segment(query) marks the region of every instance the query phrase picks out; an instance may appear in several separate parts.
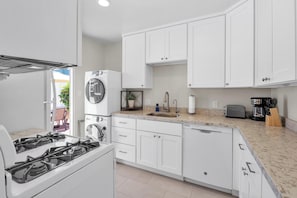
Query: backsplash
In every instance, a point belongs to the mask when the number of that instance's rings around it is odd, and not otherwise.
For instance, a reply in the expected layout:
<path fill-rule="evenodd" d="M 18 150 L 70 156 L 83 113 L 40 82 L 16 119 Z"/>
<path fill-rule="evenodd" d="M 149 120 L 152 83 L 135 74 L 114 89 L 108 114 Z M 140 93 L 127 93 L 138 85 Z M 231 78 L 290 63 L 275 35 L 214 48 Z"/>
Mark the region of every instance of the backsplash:
<path fill-rule="evenodd" d="M 155 106 L 156 102 L 161 106 L 163 105 L 164 95 L 167 90 L 169 92 L 170 106 L 173 107 L 173 100 L 177 99 L 178 103 L 178 107 L 188 108 L 188 97 L 192 94 L 196 96 L 196 108 L 205 109 L 218 109 L 222 110 L 226 104 L 238 104 L 246 106 L 247 111 L 251 111 L 252 106 L 250 103 L 250 97 L 256 96 L 263 97 L 271 97 L 271 89 L 247 88 L 217 88 L 191 89 L 187 88 L 187 65 L 171 65 L 169 66 L 154 67 L 153 71 L 154 73 L 153 85 L 153 89 L 149 90 L 144 90 L 144 105 L 149 106 Z"/>

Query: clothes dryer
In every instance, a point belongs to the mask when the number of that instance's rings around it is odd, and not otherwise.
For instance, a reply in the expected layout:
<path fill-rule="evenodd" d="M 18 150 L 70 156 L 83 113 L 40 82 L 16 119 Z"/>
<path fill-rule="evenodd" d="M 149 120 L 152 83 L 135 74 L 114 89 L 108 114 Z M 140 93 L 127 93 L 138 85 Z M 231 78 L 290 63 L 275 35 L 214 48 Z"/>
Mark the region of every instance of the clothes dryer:
<path fill-rule="evenodd" d="M 121 73 L 109 70 L 100 70 L 98 71 L 89 71 L 85 73 L 85 114 L 91 115 L 110 116 L 112 112 L 119 111 L 120 109 L 120 103 L 121 81 Z"/>

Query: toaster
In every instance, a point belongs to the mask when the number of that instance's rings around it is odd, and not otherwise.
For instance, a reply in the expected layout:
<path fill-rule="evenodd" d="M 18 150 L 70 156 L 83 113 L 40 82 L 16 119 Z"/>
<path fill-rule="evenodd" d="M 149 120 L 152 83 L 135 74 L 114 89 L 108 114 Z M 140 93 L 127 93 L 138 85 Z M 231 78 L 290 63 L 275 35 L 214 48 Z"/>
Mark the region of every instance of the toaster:
<path fill-rule="evenodd" d="M 245 106 L 241 105 L 226 105 L 224 109 L 224 113 L 225 117 L 236 118 L 244 118 L 242 119 L 246 118 L 246 111 Z"/>

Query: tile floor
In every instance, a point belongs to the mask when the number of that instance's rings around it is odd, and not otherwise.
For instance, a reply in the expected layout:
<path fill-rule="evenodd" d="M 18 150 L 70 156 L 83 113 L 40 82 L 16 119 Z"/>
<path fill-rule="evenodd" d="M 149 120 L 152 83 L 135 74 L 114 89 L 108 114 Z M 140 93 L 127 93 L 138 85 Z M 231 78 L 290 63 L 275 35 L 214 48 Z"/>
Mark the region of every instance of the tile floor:
<path fill-rule="evenodd" d="M 172 179 L 145 171 L 135 168 L 118 163 L 116 171 L 116 198 L 235 198 L 230 195 L 188 183 Z"/>

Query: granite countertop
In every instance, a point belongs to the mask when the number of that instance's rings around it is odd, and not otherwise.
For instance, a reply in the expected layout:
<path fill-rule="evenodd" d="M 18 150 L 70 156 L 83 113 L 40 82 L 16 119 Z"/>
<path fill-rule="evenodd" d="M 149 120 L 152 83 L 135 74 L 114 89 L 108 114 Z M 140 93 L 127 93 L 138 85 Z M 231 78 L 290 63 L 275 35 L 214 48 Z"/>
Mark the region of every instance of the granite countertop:
<path fill-rule="evenodd" d="M 211 125 L 234 128 L 238 128 L 245 140 L 251 152 L 262 169 L 265 176 L 276 192 L 278 197 L 287 198 L 296 198 L 297 196 L 297 133 L 285 128 L 275 127 L 266 127 L 264 122 L 259 122 L 247 119 L 242 119 L 226 118 L 221 115 L 216 115 L 208 113 L 200 113 L 192 115 L 185 113 L 181 113 L 179 117 L 172 118 L 151 116 L 145 115 L 152 111 L 122 111 L 120 112 L 113 113 L 114 116 L 118 116 L 144 119 L 170 122 L 185 123 Z"/>

